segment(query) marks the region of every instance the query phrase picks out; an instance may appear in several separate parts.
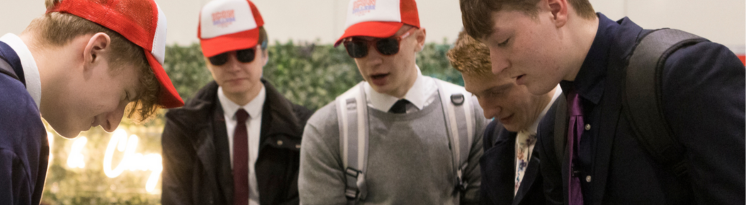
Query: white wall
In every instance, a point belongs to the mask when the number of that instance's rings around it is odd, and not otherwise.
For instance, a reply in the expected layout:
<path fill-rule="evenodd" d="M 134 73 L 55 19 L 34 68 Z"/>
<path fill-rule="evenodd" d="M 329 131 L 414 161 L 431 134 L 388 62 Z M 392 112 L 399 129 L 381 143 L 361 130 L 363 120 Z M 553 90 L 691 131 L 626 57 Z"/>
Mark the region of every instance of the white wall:
<path fill-rule="evenodd" d="M 741 0 L 590 0 L 596 10 L 615 20 L 627 16 L 640 25 L 646 28 L 670 27 L 685 30 L 733 48 L 737 52 L 744 53 L 744 44 L 746 40 L 746 3 Z M 271 40 L 279 40 L 283 42 L 290 40 L 332 43 L 343 33 L 347 0 L 254 0 L 264 18 Z M 442 42 L 445 37 L 451 43 L 462 28 L 458 0 L 419 0 L 418 5 L 422 26 L 427 29 L 428 42 Z M 168 18 L 168 44 L 176 43 L 184 45 L 197 42 L 196 32 L 199 10 L 208 0 L 156 0 Z M 43 14 L 44 10 L 43 0 L 0 0 L 0 35 L 9 32 L 20 33 L 31 20 Z"/>

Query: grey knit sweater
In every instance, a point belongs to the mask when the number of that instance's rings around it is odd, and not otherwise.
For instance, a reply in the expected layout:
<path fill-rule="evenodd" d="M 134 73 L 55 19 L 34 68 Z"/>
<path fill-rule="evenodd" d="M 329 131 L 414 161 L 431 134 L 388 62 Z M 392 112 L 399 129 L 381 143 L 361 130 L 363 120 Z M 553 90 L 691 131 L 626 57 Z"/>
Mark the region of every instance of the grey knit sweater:
<path fill-rule="evenodd" d="M 464 171 L 464 177 L 468 184 L 467 191 L 461 192 L 456 186 L 454 168 L 452 162 L 452 153 L 449 148 L 449 140 L 446 134 L 445 123 L 440 101 L 436 100 L 419 111 L 403 114 L 387 113 L 368 107 L 370 130 L 366 179 L 368 190 L 367 196 L 362 204 L 423 204 L 427 205 L 456 204 L 478 204 L 480 181 L 479 159 L 482 154 L 482 135 L 487 120 L 482 117 L 482 110 L 474 97 L 472 114 L 477 125 L 467 167 Z M 298 182 L 301 204 L 308 205 L 345 204 L 345 179 L 343 163 L 341 159 L 339 132 L 335 101 L 318 110 L 310 119 L 304 131 L 301 150 L 300 174 Z"/>

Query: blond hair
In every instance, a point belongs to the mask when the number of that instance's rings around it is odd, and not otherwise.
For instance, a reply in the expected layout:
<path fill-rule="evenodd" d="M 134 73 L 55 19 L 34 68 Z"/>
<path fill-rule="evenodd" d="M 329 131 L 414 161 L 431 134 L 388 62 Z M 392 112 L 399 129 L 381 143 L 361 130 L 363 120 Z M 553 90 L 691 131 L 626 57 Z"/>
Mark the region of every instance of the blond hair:
<path fill-rule="evenodd" d="M 490 53 L 487 46 L 468 35 L 465 31 L 461 31 L 453 48 L 448 51 L 447 56 L 452 66 L 453 67 L 464 75 L 489 76 L 485 74 L 491 74 L 491 68 Z"/>

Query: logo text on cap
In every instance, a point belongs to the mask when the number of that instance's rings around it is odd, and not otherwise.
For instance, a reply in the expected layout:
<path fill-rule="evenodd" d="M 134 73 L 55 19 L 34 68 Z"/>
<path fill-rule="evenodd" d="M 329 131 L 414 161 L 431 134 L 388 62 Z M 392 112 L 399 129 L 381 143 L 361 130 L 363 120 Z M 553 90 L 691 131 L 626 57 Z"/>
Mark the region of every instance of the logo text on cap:
<path fill-rule="evenodd" d="M 213 25 L 222 27 L 226 27 L 230 25 L 231 23 L 235 22 L 235 19 L 234 10 L 223 10 L 225 11 L 220 11 L 212 13 L 212 17 Z"/>
<path fill-rule="evenodd" d="M 375 10 L 376 6 L 376 0 L 356 0 L 353 4 L 353 9 L 352 14 L 357 15 L 363 15 L 369 13 L 374 10 Z"/>

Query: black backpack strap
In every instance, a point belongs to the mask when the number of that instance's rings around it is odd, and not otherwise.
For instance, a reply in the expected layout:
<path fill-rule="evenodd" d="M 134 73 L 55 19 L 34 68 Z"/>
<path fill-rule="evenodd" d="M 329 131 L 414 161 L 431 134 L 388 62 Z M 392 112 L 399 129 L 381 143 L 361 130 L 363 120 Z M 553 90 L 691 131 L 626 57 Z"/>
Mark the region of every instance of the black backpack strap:
<path fill-rule="evenodd" d="M 563 94 L 556 99 L 557 102 L 554 123 L 555 123 L 554 128 L 554 144 L 555 152 L 558 162 L 560 162 L 560 166 L 563 159 L 566 146 L 567 125 L 569 120 L 567 114 L 567 105 L 566 98 L 564 94 Z"/>
<path fill-rule="evenodd" d="M 20 81 L 20 80 L 13 69 L 7 61 L 1 56 L 0 57 L 0 73 L 7 75 L 15 79 Z"/>
<path fill-rule="evenodd" d="M 624 90 L 624 110 L 638 141 L 656 161 L 671 169 L 677 176 L 682 177 L 687 175 L 687 163 L 684 156 L 685 151 L 673 135 L 664 117 L 661 105 L 661 86 L 663 67 L 668 56 L 678 49 L 693 44 L 707 40 L 700 37 L 683 31 L 672 29 L 660 29 L 648 33 L 641 37 L 629 60 L 626 75 Z"/>

